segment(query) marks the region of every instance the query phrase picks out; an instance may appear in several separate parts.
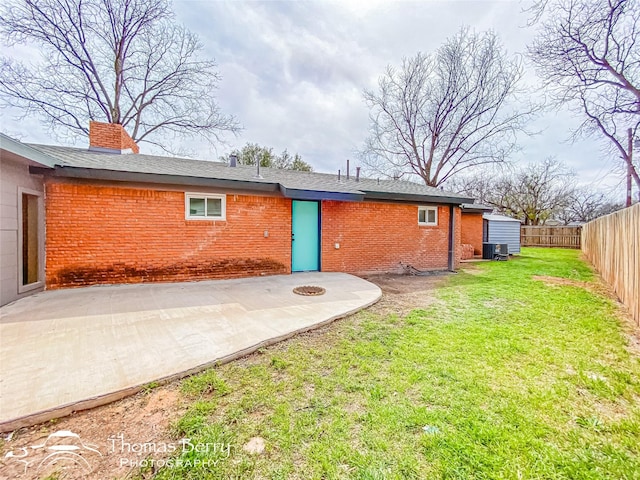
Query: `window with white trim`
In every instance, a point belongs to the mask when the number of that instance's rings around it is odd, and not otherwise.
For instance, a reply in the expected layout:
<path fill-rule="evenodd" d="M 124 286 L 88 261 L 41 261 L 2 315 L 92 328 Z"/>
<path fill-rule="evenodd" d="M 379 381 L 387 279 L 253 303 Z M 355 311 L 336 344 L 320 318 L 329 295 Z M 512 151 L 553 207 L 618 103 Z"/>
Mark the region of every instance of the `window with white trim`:
<path fill-rule="evenodd" d="M 418 224 L 428 226 L 437 226 L 438 222 L 438 208 L 430 206 L 418 206 Z"/>
<path fill-rule="evenodd" d="M 218 194 L 185 193 L 186 215 L 186 219 L 193 220 L 226 220 L 226 196 Z"/>

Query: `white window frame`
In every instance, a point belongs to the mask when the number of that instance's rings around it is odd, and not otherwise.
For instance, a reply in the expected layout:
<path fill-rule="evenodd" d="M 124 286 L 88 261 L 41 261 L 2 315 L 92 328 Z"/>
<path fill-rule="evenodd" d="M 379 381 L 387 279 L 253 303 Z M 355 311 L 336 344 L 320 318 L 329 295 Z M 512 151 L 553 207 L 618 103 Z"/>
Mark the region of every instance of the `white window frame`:
<path fill-rule="evenodd" d="M 226 221 L 226 195 L 222 194 L 215 194 L 191 192 L 185 192 L 185 216 L 186 220 L 222 221 Z M 206 199 L 221 199 L 221 216 L 219 217 L 206 216 Z M 200 199 L 204 199 L 205 203 L 205 216 L 192 216 L 190 213 L 190 198 Z"/>
<path fill-rule="evenodd" d="M 438 206 L 418 206 L 418 225 L 423 226 L 438 226 Z M 428 211 L 435 211 L 435 222 L 428 222 Z M 425 210 L 425 222 L 420 222 L 420 212 Z"/>
<path fill-rule="evenodd" d="M 45 265 L 44 232 L 43 228 L 44 223 L 43 192 L 21 187 L 18 187 L 17 209 L 18 245 L 18 253 L 17 257 L 18 261 L 18 293 L 20 294 L 44 287 L 44 263 Z M 23 205 L 22 198 L 24 193 L 25 194 L 37 197 L 38 225 L 37 229 L 38 241 L 38 281 L 29 284 L 23 285 L 23 258 L 22 253 L 24 240 L 23 235 L 24 234 L 22 226 L 23 222 L 23 215 L 22 211 Z"/>

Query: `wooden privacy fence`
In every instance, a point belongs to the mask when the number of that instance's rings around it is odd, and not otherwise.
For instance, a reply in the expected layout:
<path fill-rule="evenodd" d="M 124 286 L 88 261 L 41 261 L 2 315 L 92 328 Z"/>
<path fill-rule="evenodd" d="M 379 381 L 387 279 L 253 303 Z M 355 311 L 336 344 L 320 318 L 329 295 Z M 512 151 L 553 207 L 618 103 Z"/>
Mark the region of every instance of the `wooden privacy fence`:
<path fill-rule="evenodd" d="M 581 226 L 527 226 L 523 225 L 521 228 L 521 246 L 570 248 L 581 249 Z"/>
<path fill-rule="evenodd" d="M 640 327 L 640 203 L 631 207 L 597 219 L 584 225 L 582 232 L 582 251 L 601 274 L 604 280 L 612 286 L 620 299 L 630 310 L 636 324 Z"/>

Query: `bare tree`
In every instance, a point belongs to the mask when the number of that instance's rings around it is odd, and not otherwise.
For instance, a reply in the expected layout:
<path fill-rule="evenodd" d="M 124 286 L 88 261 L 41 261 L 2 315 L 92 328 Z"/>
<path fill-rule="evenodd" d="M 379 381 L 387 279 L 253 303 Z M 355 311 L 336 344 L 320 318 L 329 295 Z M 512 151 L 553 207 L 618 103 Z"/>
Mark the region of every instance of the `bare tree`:
<path fill-rule="evenodd" d="M 530 26 L 534 25 L 540 21 L 550 0 L 535 0 L 530 4 L 521 10 L 524 12 L 529 14 L 529 18 L 527 24 Z"/>
<path fill-rule="evenodd" d="M 556 215 L 556 218 L 566 224 L 574 222 L 585 223 L 623 208 L 622 204 L 615 202 L 608 198 L 605 194 L 590 187 L 585 187 L 581 188 L 576 188 L 572 193 L 569 201 L 567 207 Z"/>
<path fill-rule="evenodd" d="M 456 36 L 447 40 L 433 55 L 421 53 L 403 60 L 400 71 L 390 66 L 379 80 L 379 91 L 364 91 L 365 101 L 370 108 L 371 132 L 365 148 L 363 163 L 373 172 L 397 177 L 409 174 L 419 175 L 427 185 L 438 186 L 457 173 L 472 167 L 504 161 L 516 147 L 516 133 L 523 131 L 534 110 L 524 99 L 517 100 L 518 86 L 523 72 L 520 60 L 508 57 L 494 32 L 475 33 L 464 27 Z"/>
<path fill-rule="evenodd" d="M 632 140 L 638 133 L 640 125 L 640 3 L 636 0 L 546 0 L 536 2 L 538 19 L 544 11 L 546 20 L 542 21 L 538 35 L 529 48 L 529 54 L 557 106 L 569 105 L 585 119 L 576 134 L 591 135 L 595 132 L 605 137 L 621 157 L 636 185 L 640 190 L 640 178 L 638 164 L 634 164 L 632 156 Z"/>
<path fill-rule="evenodd" d="M 504 173 L 494 172 L 490 169 L 470 174 L 454 176 L 448 179 L 444 185 L 447 190 L 460 193 L 475 199 L 477 203 L 487 206 L 491 206 L 495 207 L 496 197 L 496 193 L 495 186 L 498 179 L 503 177 Z"/>
<path fill-rule="evenodd" d="M 570 204 L 573 193 L 572 179 L 573 175 L 563 164 L 551 157 L 542 162 L 529 165 L 513 172 L 491 177 L 487 175 L 468 177 L 464 180 L 458 179 L 448 184 L 449 188 L 476 198 L 482 203 L 494 207 L 501 213 L 521 220 L 527 225 L 537 225 L 542 224 L 565 210 Z"/>
<path fill-rule="evenodd" d="M 36 44 L 43 54 L 39 63 L 28 64 L 4 57 L 0 74 L 0 93 L 4 106 L 19 107 L 26 115 L 37 114 L 52 128 L 62 126 L 73 134 L 87 134 L 90 119 L 123 125 L 135 141 L 151 143 L 171 151 L 171 136 L 200 136 L 210 141 L 218 140 L 221 133 L 227 131 L 235 132 L 239 127 L 232 117 L 223 115 L 213 97 L 219 78 L 213 61 L 199 59 L 199 53 L 202 47 L 196 35 L 175 24 L 168 0 L 20 0 L 16 5 L 4 7 L 0 20 L 0 30 L 9 45 Z"/>

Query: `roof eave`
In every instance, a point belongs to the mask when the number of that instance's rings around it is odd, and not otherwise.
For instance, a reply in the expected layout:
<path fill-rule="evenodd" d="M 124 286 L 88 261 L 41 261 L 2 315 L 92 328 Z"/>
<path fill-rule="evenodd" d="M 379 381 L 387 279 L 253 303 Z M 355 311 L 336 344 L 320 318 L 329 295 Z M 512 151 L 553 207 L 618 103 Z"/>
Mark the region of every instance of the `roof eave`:
<path fill-rule="evenodd" d="M 327 200 L 350 201 L 362 201 L 365 196 L 363 192 L 343 192 L 327 191 L 313 190 L 288 188 L 280 184 L 280 190 L 285 197 L 297 200 Z"/>
<path fill-rule="evenodd" d="M 365 200 L 390 200 L 417 203 L 455 204 L 459 205 L 463 203 L 467 203 L 472 199 L 464 197 L 459 197 L 443 195 L 427 195 L 403 193 L 380 192 L 370 191 L 365 191 Z"/>
<path fill-rule="evenodd" d="M 516 222 L 522 224 L 523 222 L 524 221 L 518 219 L 498 214 L 484 214 L 483 217 L 486 220 L 500 222 Z"/>
<path fill-rule="evenodd" d="M 39 168 L 31 168 L 32 173 L 43 173 L 49 176 L 82 179 L 148 183 L 210 187 L 263 192 L 278 192 L 278 183 L 244 181 L 240 180 L 222 179 L 176 175 L 145 173 L 74 167 L 63 167 L 58 166 L 52 171 L 43 171 Z"/>
<path fill-rule="evenodd" d="M 4 134 L 0 133 L 0 149 L 39 165 L 45 168 L 55 168 L 56 160 L 52 157 L 42 152 Z"/>
<path fill-rule="evenodd" d="M 493 211 L 493 207 L 477 204 L 462 204 L 462 210 L 468 212 L 491 212 Z"/>

